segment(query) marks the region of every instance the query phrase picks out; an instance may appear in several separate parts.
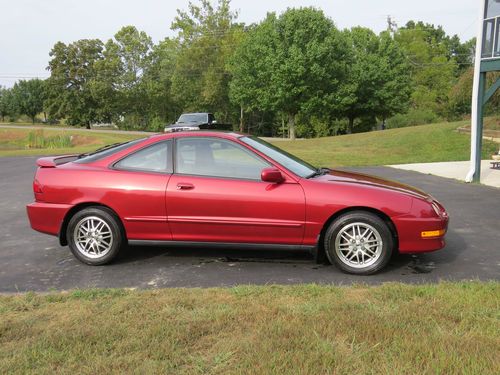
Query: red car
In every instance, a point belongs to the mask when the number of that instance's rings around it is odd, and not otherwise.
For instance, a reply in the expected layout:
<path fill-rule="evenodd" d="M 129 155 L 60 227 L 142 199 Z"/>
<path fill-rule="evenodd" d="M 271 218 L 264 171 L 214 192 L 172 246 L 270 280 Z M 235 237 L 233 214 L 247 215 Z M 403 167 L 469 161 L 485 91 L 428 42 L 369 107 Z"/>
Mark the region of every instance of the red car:
<path fill-rule="evenodd" d="M 121 144 L 112 145 L 89 154 L 42 158 L 37 160 L 38 167 L 33 184 L 35 202 L 26 206 L 32 229 L 59 237 L 60 245 L 68 245 L 75 256 L 86 264 L 99 265 L 111 262 L 125 245 L 192 245 L 250 248 L 312 250 L 320 259 L 323 255 L 343 271 L 356 274 L 370 274 L 381 270 L 388 262 L 393 252 L 408 253 L 428 252 L 443 248 L 448 216 L 443 206 L 429 195 L 412 187 L 361 174 L 316 168 L 305 162 L 256 137 L 231 132 L 193 131 L 157 135 Z"/>

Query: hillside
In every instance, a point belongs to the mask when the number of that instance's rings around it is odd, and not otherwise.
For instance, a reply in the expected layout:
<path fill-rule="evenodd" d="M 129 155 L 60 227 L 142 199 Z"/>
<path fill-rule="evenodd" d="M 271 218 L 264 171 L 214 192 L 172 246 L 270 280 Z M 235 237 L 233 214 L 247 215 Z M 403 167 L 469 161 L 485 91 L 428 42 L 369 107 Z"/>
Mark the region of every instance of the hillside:
<path fill-rule="evenodd" d="M 459 133 L 456 128 L 467 125 L 469 121 L 434 124 L 339 136 L 289 141 L 279 141 L 274 144 L 299 157 L 317 166 L 329 167 L 379 165 L 427 162 L 452 161 L 468 160 L 470 156 L 470 135 Z M 483 140 L 483 158 L 488 159 L 499 146 L 491 141 Z"/>

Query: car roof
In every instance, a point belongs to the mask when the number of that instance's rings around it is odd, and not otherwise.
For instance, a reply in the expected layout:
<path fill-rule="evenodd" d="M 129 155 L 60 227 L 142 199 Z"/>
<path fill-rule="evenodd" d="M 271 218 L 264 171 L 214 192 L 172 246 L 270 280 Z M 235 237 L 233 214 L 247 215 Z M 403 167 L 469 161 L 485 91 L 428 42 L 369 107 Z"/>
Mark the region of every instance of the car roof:
<path fill-rule="evenodd" d="M 211 131 L 206 130 L 194 131 L 182 131 L 170 133 L 160 133 L 152 136 L 149 138 L 162 139 L 178 138 L 189 137 L 215 137 L 229 139 L 236 139 L 246 135 L 247 134 L 231 131 L 217 131 L 209 130 Z"/>

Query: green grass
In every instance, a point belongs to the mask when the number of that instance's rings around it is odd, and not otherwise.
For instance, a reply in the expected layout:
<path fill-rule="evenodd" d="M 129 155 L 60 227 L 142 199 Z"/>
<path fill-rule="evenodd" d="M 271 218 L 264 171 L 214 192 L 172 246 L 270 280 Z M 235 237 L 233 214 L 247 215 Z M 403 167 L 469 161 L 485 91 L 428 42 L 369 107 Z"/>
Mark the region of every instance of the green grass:
<path fill-rule="evenodd" d="M 407 285 L 394 283 L 373 287 L 360 286 L 340 287 L 311 285 L 291 286 L 242 286 L 224 289 L 169 289 L 149 291 L 109 290 L 82 290 L 44 295 L 31 293 L 13 296 L 0 296 L 0 373 L 18 374 L 89 373 L 246 374 L 499 374 L 500 367 L 500 283 L 461 282 L 426 285 Z"/>
<path fill-rule="evenodd" d="M 468 121 L 450 123 L 443 123 L 402 128 L 340 136 L 290 141 L 283 141 L 275 142 L 276 145 L 314 165 L 328 167 L 382 165 L 427 162 L 454 161 L 470 160 L 470 134 L 457 133 L 456 129 L 460 126 L 464 126 Z M 483 144 L 482 158 L 489 159 L 491 154 L 498 149 L 499 145 L 485 140 Z"/>
<path fill-rule="evenodd" d="M 425 162 L 452 161 L 468 160 L 470 156 L 470 134 L 460 133 L 455 129 L 468 125 L 467 121 L 460 122 L 434 124 L 340 136 L 290 141 L 274 141 L 276 145 L 317 166 L 333 167 L 344 166 L 359 166 L 397 164 Z M 33 155 L 44 155 L 87 152 L 107 144 L 143 137 L 143 135 L 108 132 L 90 132 L 83 129 L 79 130 L 62 130 L 55 128 L 43 128 L 46 136 L 75 136 L 81 140 L 70 147 L 40 148 L 27 148 L 29 129 L 14 129 L 0 128 L 0 156 Z M 487 159 L 498 149 L 499 145 L 484 139 L 482 156 Z"/>
<path fill-rule="evenodd" d="M 48 155 L 81 153 L 94 150 L 105 145 L 118 142 L 122 142 L 138 138 L 144 137 L 144 135 L 107 132 L 91 132 L 84 130 L 62 130 L 55 128 L 43 128 L 43 130 L 0 128 L 0 156 Z"/>

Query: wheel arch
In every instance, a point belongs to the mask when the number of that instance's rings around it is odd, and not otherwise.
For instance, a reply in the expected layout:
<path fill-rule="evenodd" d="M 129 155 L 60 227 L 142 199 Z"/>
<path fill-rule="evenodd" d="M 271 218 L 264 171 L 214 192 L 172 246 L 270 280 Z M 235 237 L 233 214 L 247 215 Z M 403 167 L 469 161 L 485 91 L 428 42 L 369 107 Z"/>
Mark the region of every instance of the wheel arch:
<path fill-rule="evenodd" d="M 399 247 L 398 233 L 396 227 L 390 217 L 382 211 L 371 207 L 363 206 L 355 206 L 351 207 L 348 207 L 338 211 L 331 215 L 324 224 L 320 232 L 318 239 L 317 247 L 318 255 L 318 259 L 325 260 L 326 256 L 324 246 L 324 241 L 326 232 L 331 223 L 339 217 L 347 213 L 357 211 L 363 211 L 371 213 L 377 216 L 383 220 L 387 225 L 393 237 L 394 242 L 395 246 L 394 250 L 397 252 Z"/>
<path fill-rule="evenodd" d="M 71 208 L 66 214 L 61 225 L 58 236 L 60 245 L 64 246 L 68 245 L 66 234 L 67 228 L 69 223 L 71 219 L 75 214 L 83 209 L 91 207 L 102 208 L 107 209 L 117 220 L 122 230 L 125 237 L 126 238 L 125 228 L 120 218 L 114 209 L 108 206 L 101 203 L 95 202 L 84 202 L 76 205 Z"/>

